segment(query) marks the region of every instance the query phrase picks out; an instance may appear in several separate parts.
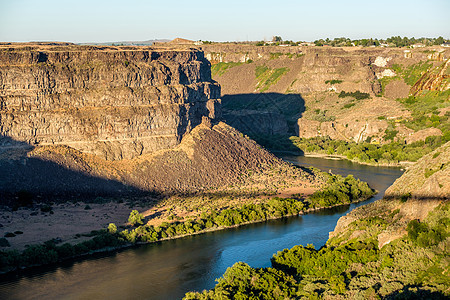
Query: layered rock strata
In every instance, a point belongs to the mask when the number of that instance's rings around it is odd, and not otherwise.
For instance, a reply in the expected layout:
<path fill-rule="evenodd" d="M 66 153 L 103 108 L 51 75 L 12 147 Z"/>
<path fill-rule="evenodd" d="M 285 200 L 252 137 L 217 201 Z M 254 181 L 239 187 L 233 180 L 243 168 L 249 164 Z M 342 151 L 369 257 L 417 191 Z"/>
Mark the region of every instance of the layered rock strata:
<path fill-rule="evenodd" d="M 220 86 L 211 79 L 210 64 L 204 57 L 203 52 L 196 50 L 156 50 L 148 48 L 127 48 L 75 46 L 47 46 L 37 45 L 22 47 L 3 45 L 0 49 L 0 136 L 0 146 L 3 150 L 26 145 L 66 145 L 84 152 L 95 154 L 107 160 L 129 159 L 139 155 L 175 147 L 184 135 L 201 122 L 202 117 L 220 118 Z"/>
<path fill-rule="evenodd" d="M 285 163 L 231 127 L 220 121 L 221 114 L 220 86 L 211 79 L 210 65 L 201 51 L 193 49 L 161 49 L 141 47 L 98 47 L 67 45 L 0 45 L 0 203 L 25 202 L 30 194 L 35 198 L 48 199 L 52 194 L 62 199 L 72 198 L 76 200 L 106 195 L 139 195 L 150 191 L 158 194 L 199 191 L 246 186 L 250 189 L 276 189 L 296 176 L 303 182 L 323 183 L 310 175 Z M 273 173 L 279 171 L 288 172 L 279 183 L 274 183 Z"/>

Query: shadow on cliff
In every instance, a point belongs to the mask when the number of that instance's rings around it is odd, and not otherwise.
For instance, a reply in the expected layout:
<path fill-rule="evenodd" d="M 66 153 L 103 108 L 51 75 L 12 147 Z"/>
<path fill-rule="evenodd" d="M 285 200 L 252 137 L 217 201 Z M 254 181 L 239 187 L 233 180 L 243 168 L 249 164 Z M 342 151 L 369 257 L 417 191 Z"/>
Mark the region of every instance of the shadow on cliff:
<path fill-rule="evenodd" d="M 102 161 L 88 163 L 74 152 L 61 150 L 43 147 L 35 147 L 23 142 L 17 141 L 9 137 L 0 137 L 0 205 L 7 205 L 17 207 L 30 205 L 34 202 L 56 202 L 77 201 L 102 203 L 111 200 L 127 200 L 145 203 L 149 209 L 160 200 L 174 195 L 184 197 L 196 197 L 200 196 L 215 199 L 226 197 L 257 197 L 265 195 L 264 191 L 252 192 L 248 191 L 242 192 L 231 191 L 217 192 L 208 191 L 209 187 L 234 183 L 235 173 L 226 171 L 235 168 L 241 168 L 250 167 L 252 162 L 255 166 L 264 161 L 264 153 L 250 148 L 253 143 L 247 142 L 243 148 L 235 148 L 227 139 L 221 140 L 222 134 L 215 134 L 219 139 L 209 139 L 195 149 L 201 157 L 195 160 L 193 166 L 191 160 L 186 160 L 184 156 L 164 156 L 152 163 L 147 165 L 143 164 L 138 170 L 139 172 L 119 174 L 118 179 L 109 179 L 97 174 L 106 174 L 105 172 L 97 173 L 101 169 Z M 204 160 L 213 162 L 217 155 L 222 155 L 221 164 L 215 163 L 204 163 Z M 211 151 L 211 145 L 228 151 Z M 178 182 L 183 182 L 188 185 L 177 187 Z M 110 171 L 121 171 L 114 168 Z M 271 161 L 270 154 L 267 160 Z M 182 177 L 178 175 L 185 173 Z M 99 170 L 94 170 L 98 166 Z M 125 178 L 123 182 L 120 178 Z"/>
<path fill-rule="evenodd" d="M 295 147 L 289 137 L 297 134 L 298 130 L 298 119 L 301 118 L 305 110 L 305 102 L 303 98 L 300 94 L 264 93 L 250 93 L 248 94 L 235 94 L 222 96 L 222 103 L 223 117 L 226 123 L 252 138 L 257 142 L 272 151 L 279 151 L 294 152 L 300 155 L 304 155 L 302 151 Z"/>
<path fill-rule="evenodd" d="M 117 181 L 96 177 L 81 171 L 73 170 L 52 161 L 36 157 L 28 157 L 27 153 L 34 149 L 34 147 L 24 142 L 16 141 L 8 137 L 2 136 L 0 139 L 0 205 L 22 206 L 30 204 L 34 201 L 45 201 L 49 200 L 56 201 L 60 200 L 64 201 L 73 200 L 83 201 L 92 200 L 98 197 L 118 197 L 124 195 L 140 195 L 149 193 Z"/>

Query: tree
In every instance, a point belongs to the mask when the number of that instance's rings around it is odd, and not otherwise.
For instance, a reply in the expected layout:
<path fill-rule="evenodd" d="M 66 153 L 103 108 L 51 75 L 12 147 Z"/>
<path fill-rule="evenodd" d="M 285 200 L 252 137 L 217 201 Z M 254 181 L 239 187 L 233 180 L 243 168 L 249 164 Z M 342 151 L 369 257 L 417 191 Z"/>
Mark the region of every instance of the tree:
<path fill-rule="evenodd" d="M 282 42 L 282 40 L 281 36 L 275 36 L 272 38 L 272 42 Z"/>
<path fill-rule="evenodd" d="M 324 45 L 324 41 L 325 40 L 322 39 L 314 41 L 314 44 L 317 46 L 323 46 Z"/>
<path fill-rule="evenodd" d="M 435 40 L 434 44 L 437 45 L 439 45 L 444 43 L 444 38 L 441 36 L 440 36 Z"/>
<path fill-rule="evenodd" d="M 107 226 L 109 227 L 107 228 L 109 233 L 114 234 L 117 232 L 117 226 L 113 223 L 111 223 Z"/>
<path fill-rule="evenodd" d="M 142 225 L 143 223 L 143 218 L 144 218 L 142 214 L 141 214 L 136 210 L 132 210 L 129 217 L 128 222 L 132 225 Z"/>

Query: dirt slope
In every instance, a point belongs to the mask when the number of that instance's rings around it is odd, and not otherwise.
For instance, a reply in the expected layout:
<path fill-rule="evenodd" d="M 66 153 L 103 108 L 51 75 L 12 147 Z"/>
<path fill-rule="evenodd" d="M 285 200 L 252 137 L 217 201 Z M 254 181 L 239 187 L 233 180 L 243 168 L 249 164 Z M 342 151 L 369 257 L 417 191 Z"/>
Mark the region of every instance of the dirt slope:
<path fill-rule="evenodd" d="M 142 192 L 192 192 L 200 190 L 209 190 L 221 187 L 244 186 L 252 186 L 263 191 L 275 191 L 280 187 L 287 187 L 303 182 L 312 183 L 315 177 L 282 161 L 236 130 L 224 123 L 212 126 L 208 118 L 203 123 L 194 128 L 191 133 L 185 135 L 180 144 L 173 149 L 161 150 L 152 154 L 145 154 L 135 158 L 116 161 L 109 161 L 95 155 L 82 152 L 67 146 L 38 146 L 27 153 L 15 150 L 3 153 L 1 163 L 2 167 L 0 191 L 5 195 L 25 190 L 34 194 L 96 195 L 109 194 L 119 195 L 128 194 L 138 194 Z M 316 178 L 316 182 L 319 186 L 322 182 Z"/>

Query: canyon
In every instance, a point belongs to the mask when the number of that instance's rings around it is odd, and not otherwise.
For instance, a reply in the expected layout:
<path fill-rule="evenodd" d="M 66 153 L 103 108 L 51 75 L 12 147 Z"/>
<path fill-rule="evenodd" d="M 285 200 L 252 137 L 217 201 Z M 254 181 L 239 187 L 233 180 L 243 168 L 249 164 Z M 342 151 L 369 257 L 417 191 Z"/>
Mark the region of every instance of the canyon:
<path fill-rule="evenodd" d="M 390 140 L 406 144 L 421 141 L 426 145 L 429 137 L 445 138 L 448 131 L 449 51 L 443 49 L 410 49 L 298 47 L 258 47 L 251 45 L 205 45 L 200 49 L 174 43 L 152 47 L 82 46 L 58 43 L 0 44 L 0 197 L 2 226 L 1 266 L 5 272 L 36 264 L 45 264 L 140 243 L 161 241 L 295 214 L 303 213 L 362 200 L 375 192 L 351 176 L 344 178 L 312 168 L 296 167 L 271 153 L 251 139 L 283 137 L 316 138 L 385 144 Z M 358 208 L 339 220 L 326 245 L 320 250 L 298 246 L 278 252 L 272 260 L 272 269 L 253 269 L 240 262 L 229 269 L 213 290 L 199 294 L 187 293 L 186 298 L 204 298 L 240 281 L 253 289 L 255 276 L 239 279 L 241 270 L 267 278 L 277 273 L 274 295 L 279 295 L 276 285 L 288 282 L 290 288 L 282 292 L 335 298 L 339 295 L 370 297 L 394 295 L 414 283 L 419 261 L 428 270 L 418 293 L 441 294 L 445 289 L 447 261 L 441 259 L 447 252 L 448 238 L 443 223 L 448 214 L 450 141 L 412 165 L 387 191 L 384 199 Z M 322 276 L 320 282 L 304 273 L 297 282 L 289 275 L 293 270 L 289 262 L 284 270 L 283 256 L 300 249 L 320 260 L 322 254 L 349 250 L 363 253 L 355 258 L 350 254 L 342 273 Z M 412 128 L 410 123 L 417 122 L 417 107 L 423 103 L 427 105 L 422 117 L 435 120 L 432 126 Z M 423 224 L 427 240 L 411 240 L 410 224 Z M 140 209 L 145 225 L 125 221 L 130 209 Z M 413 268 L 404 264 L 405 256 L 398 253 L 399 248 L 415 260 Z M 395 261 L 408 276 L 399 277 L 397 268 L 389 260 Z M 237 278 L 227 281 L 233 271 Z M 363 268 L 368 276 L 358 274 Z M 370 263 L 360 264 L 361 257 Z M 397 133 L 386 138 L 388 131 Z"/>
<path fill-rule="evenodd" d="M 340 140 L 381 144 L 393 141 L 408 143 L 423 141 L 428 137 L 445 135 L 447 131 L 444 118 L 448 118 L 449 64 L 450 51 L 439 46 L 427 49 L 372 48 L 294 47 L 260 46 L 228 43 L 197 46 L 173 43 L 158 43 L 156 47 L 134 46 L 78 46 L 71 43 L 0 44 L 0 154 L 3 170 L 1 190 L 46 190 L 58 185 L 69 191 L 95 189 L 111 193 L 115 191 L 186 190 L 233 182 L 245 172 L 223 171 L 220 176 L 202 174 L 207 164 L 167 165 L 162 162 L 175 154 L 174 162 L 189 161 L 199 152 L 193 150 L 197 146 L 206 149 L 208 139 L 190 137 L 193 129 L 203 124 L 198 137 L 213 133 L 215 143 L 225 127 L 219 124 L 221 120 L 260 143 L 278 137 L 296 136 L 302 138 L 323 137 Z M 232 152 L 251 148 L 246 155 L 253 158 L 236 168 L 237 159 L 214 170 L 263 170 L 266 166 L 284 163 L 242 137 L 225 129 L 238 142 L 230 148 Z M 421 96 L 426 91 L 442 93 L 441 100 L 428 106 L 425 116 L 436 115 L 442 125 L 424 128 L 413 124 L 418 113 L 414 105 L 398 100 L 411 95 Z M 46 168 L 74 179 L 63 182 L 58 175 L 46 184 L 41 176 L 32 177 Z M 235 155 L 228 154 L 227 158 L 234 160 Z"/>
<path fill-rule="evenodd" d="M 34 43 L 28 44 L 0 45 L 0 191 L 3 203 L 15 202 L 20 193 L 30 194 L 43 200 L 50 195 L 66 198 L 130 195 L 146 193 L 180 193 L 222 188 L 234 190 L 255 187 L 277 190 L 276 185 L 288 188 L 299 181 L 287 175 L 267 185 L 263 175 L 280 170 L 297 176 L 308 185 L 320 186 L 323 182 L 314 175 L 292 167 L 222 121 L 221 90 L 219 84 L 212 79 L 210 63 L 199 49 L 84 46 L 55 43 Z"/>

